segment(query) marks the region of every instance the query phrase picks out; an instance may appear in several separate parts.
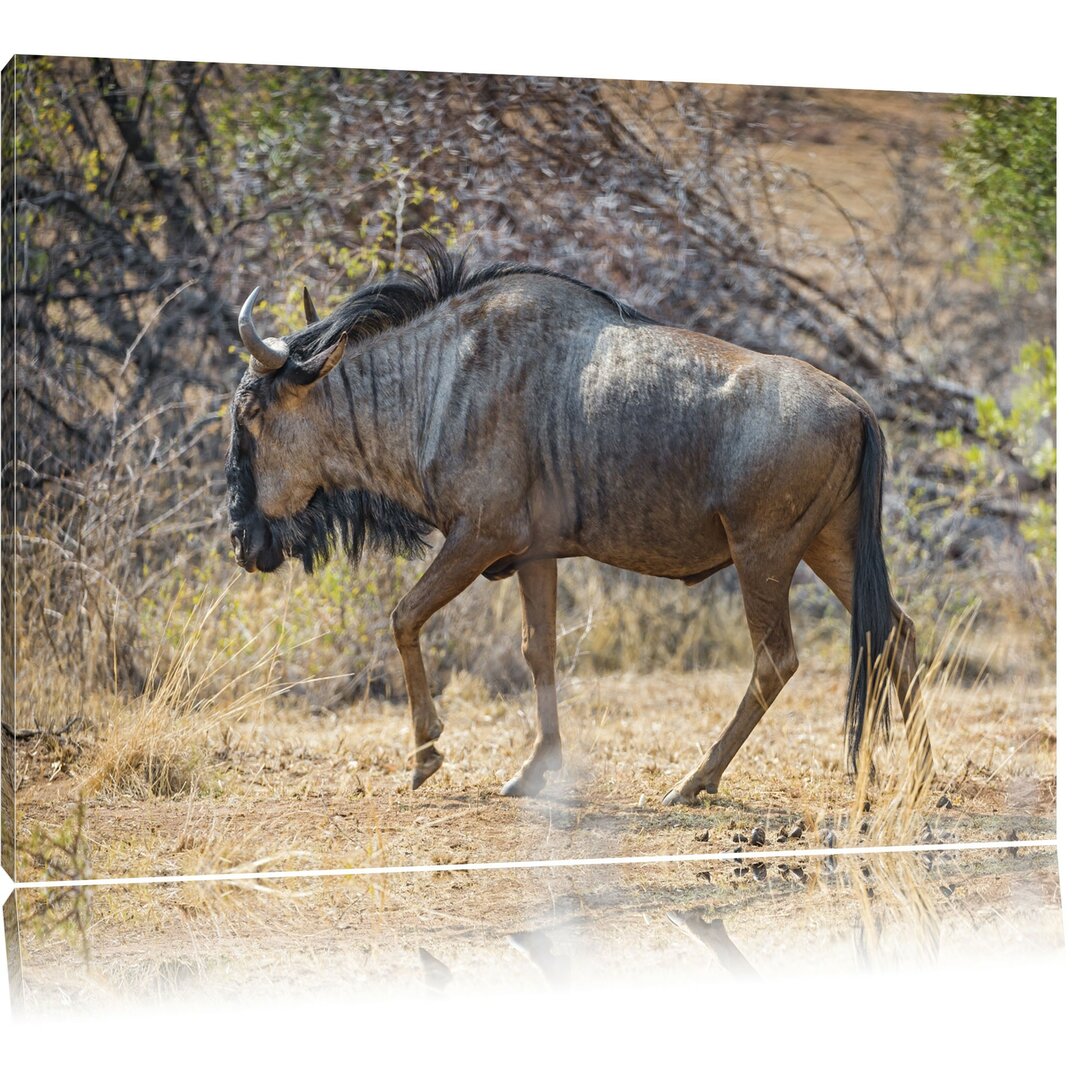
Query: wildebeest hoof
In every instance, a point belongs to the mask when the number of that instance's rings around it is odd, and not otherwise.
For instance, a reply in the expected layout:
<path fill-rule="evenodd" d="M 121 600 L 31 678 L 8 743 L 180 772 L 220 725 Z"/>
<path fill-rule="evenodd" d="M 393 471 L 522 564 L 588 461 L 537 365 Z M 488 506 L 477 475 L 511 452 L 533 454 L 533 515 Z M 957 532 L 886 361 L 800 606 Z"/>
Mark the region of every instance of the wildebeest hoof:
<path fill-rule="evenodd" d="M 427 748 L 422 758 L 418 759 L 412 773 L 412 789 L 416 790 L 433 774 L 443 765 L 443 756 L 435 748 Z"/>
<path fill-rule="evenodd" d="M 668 806 L 686 805 L 691 806 L 697 804 L 697 796 L 702 789 L 698 787 L 692 787 L 684 784 L 670 790 L 663 800 L 663 805 Z"/>
<path fill-rule="evenodd" d="M 518 773 L 501 788 L 501 795 L 511 797 L 519 797 L 536 795 L 545 787 L 547 774 L 561 770 L 563 762 L 561 743 L 554 740 L 546 740 L 539 743 L 531 756 L 522 766 Z"/>
<path fill-rule="evenodd" d="M 502 786 L 500 795 L 510 797 L 524 797 L 538 794 L 545 787 L 545 777 L 543 772 L 532 774 L 521 772 Z"/>

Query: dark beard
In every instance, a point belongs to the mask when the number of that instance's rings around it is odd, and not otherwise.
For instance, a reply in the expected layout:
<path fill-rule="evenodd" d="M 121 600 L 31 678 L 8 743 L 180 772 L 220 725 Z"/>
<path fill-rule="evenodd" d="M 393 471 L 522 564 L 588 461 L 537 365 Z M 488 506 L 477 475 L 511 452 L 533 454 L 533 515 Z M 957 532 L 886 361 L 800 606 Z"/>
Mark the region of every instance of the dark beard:
<path fill-rule="evenodd" d="M 430 546 L 423 537 L 432 530 L 432 525 L 386 497 L 358 489 L 329 493 L 320 488 L 304 510 L 289 518 L 267 520 L 274 541 L 286 555 L 300 559 L 308 574 L 326 562 L 338 547 L 354 565 L 360 560 L 366 548 L 408 558 L 420 558 Z"/>

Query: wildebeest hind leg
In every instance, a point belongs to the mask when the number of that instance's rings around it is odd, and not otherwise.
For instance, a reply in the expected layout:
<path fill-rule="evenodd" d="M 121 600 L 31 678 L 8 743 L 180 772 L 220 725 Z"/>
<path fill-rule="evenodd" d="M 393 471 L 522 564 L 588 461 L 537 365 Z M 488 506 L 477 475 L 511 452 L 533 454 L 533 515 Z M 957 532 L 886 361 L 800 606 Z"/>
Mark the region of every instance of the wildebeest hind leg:
<path fill-rule="evenodd" d="M 693 804 L 702 791 L 715 793 L 722 774 L 734 756 L 799 665 L 791 631 L 788 595 L 795 564 L 783 569 L 767 567 L 756 559 L 747 564 L 736 557 L 747 620 L 754 649 L 754 668 L 750 683 L 732 721 L 694 769 L 664 797 L 664 805 Z"/>
<path fill-rule="evenodd" d="M 501 794 L 508 796 L 520 796 L 536 794 L 544 787 L 546 772 L 558 770 L 562 764 L 561 740 L 559 731 L 555 682 L 557 570 L 557 560 L 546 559 L 523 564 L 517 569 L 522 602 L 522 651 L 533 677 L 537 699 L 538 720 L 536 741 L 532 753 L 516 775 L 503 786 Z"/>
<path fill-rule="evenodd" d="M 444 759 L 434 745 L 443 729 L 432 698 L 419 643 L 420 630 L 429 618 L 458 595 L 498 557 L 507 553 L 506 545 L 477 537 L 469 526 L 450 531 L 438 554 L 420 579 L 395 607 L 392 617 L 393 630 L 402 661 L 414 728 L 415 747 L 413 757 L 412 788 L 416 789 L 441 766 Z"/>

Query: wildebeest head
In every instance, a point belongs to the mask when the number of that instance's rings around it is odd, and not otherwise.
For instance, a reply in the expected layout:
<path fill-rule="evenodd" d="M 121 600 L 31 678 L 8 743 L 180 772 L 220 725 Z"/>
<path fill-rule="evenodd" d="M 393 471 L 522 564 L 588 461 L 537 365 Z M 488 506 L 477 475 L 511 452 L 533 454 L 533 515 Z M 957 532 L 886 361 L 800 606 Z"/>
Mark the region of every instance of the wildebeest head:
<path fill-rule="evenodd" d="M 305 359 L 290 357 L 289 342 L 275 338 L 261 339 L 255 328 L 252 313 L 260 291 L 257 287 L 244 303 L 239 318 L 239 334 L 252 359 L 232 399 L 232 434 L 226 469 L 232 546 L 237 562 L 247 570 L 273 571 L 289 556 L 301 557 L 309 571 L 316 558 L 327 553 L 334 537 L 326 535 L 327 493 L 326 455 L 320 452 L 330 420 L 327 410 L 311 399 L 311 390 L 334 369 L 344 354 L 348 336 L 343 332 L 334 342 Z M 315 315 L 305 291 L 305 306 L 311 321 Z"/>
<path fill-rule="evenodd" d="M 300 559 L 308 573 L 339 544 L 351 560 L 358 560 L 367 543 L 393 554 L 415 557 L 425 550 L 430 525 L 389 498 L 356 487 L 343 479 L 356 463 L 343 460 L 341 432 L 343 417 L 335 412 L 332 396 L 316 389 L 343 358 L 349 337 L 349 318 L 332 317 L 321 324 L 305 288 L 303 297 L 308 328 L 285 339 L 259 337 L 251 315 L 260 290 L 256 288 L 244 303 L 239 316 L 239 334 L 252 359 L 232 399 L 232 434 L 226 469 L 231 540 L 236 561 L 248 571 L 273 572 L 288 556 Z"/>

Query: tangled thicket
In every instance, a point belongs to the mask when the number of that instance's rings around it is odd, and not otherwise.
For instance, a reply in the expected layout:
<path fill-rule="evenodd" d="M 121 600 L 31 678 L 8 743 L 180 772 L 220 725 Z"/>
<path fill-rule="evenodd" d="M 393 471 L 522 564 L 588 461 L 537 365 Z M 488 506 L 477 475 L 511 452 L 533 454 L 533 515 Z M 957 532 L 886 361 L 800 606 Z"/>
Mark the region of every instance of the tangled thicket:
<path fill-rule="evenodd" d="M 961 270 L 970 246 L 927 129 L 900 118 L 880 133 L 889 176 L 888 213 L 857 211 L 836 185 L 781 161 L 777 147 L 829 141 L 831 125 L 857 114 L 858 104 L 813 91 L 439 74 L 255 68 L 202 63 L 19 58 L 5 69 L 4 155 L 16 166 L 3 190 L 5 258 L 3 313 L 18 377 L 5 377 L 4 559 L 19 605 L 13 631 L 24 655 L 46 660 L 85 696 L 101 685 L 142 688 L 153 638 L 179 580 L 222 584 L 229 574 L 221 463 L 227 434 L 226 402 L 237 377 L 235 309 L 253 283 L 263 282 L 277 299 L 263 319 L 283 332 L 302 324 L 301 285 L 308 284 L 325 310 L 373 274 L 410 262 L 410 235 L 425 229 L 452 243 L 472 242 L 483 259 L 527 259 L 599 285 L 649 314 L 766 351 L 800 355 L 856 385 L 912 445 L 942 429 L 985 442 L 975 388 L 1007 387 L 1022 345 L 1053 336 L 1052 270 L 1040 289 L 1002 302 L 992 287 Z M 997 440 L 993 468 L 962 506 L 954 497 L 965 474 L 943 448 L 899 480 L 887 513 L 900 558 L 935 572 L 952 559 L 978 567 L 983 537 L 1024 550 L 1017 524 L 1028 516 L 1015 492 L 1052 492 L 1053 476 L 1030 476 L 1005 440 Z M 408 571 L 383 561 L 363 580 L 330 573 L 309 615 L 314 630 L 339 634 L 350 691 L 387 676 L 382 611 Z M 684 601 L 673 595 L 658 605 L 644 662 L 685 638 Z M 459 663 L 466 647 L 450 626 L 436 627 L 432 644 L 443 667 Z M 698 641 L 685 655 L 706 662 L 717 655 Z M 611 574 L 606 595 L 612 602 L 629 587 Z M 571 581 L 572 601 L 594 587 Z M 242 623 L 244 604 L 221 610 Z M 306 617 L 298 600 L 289 618 Z"/>

